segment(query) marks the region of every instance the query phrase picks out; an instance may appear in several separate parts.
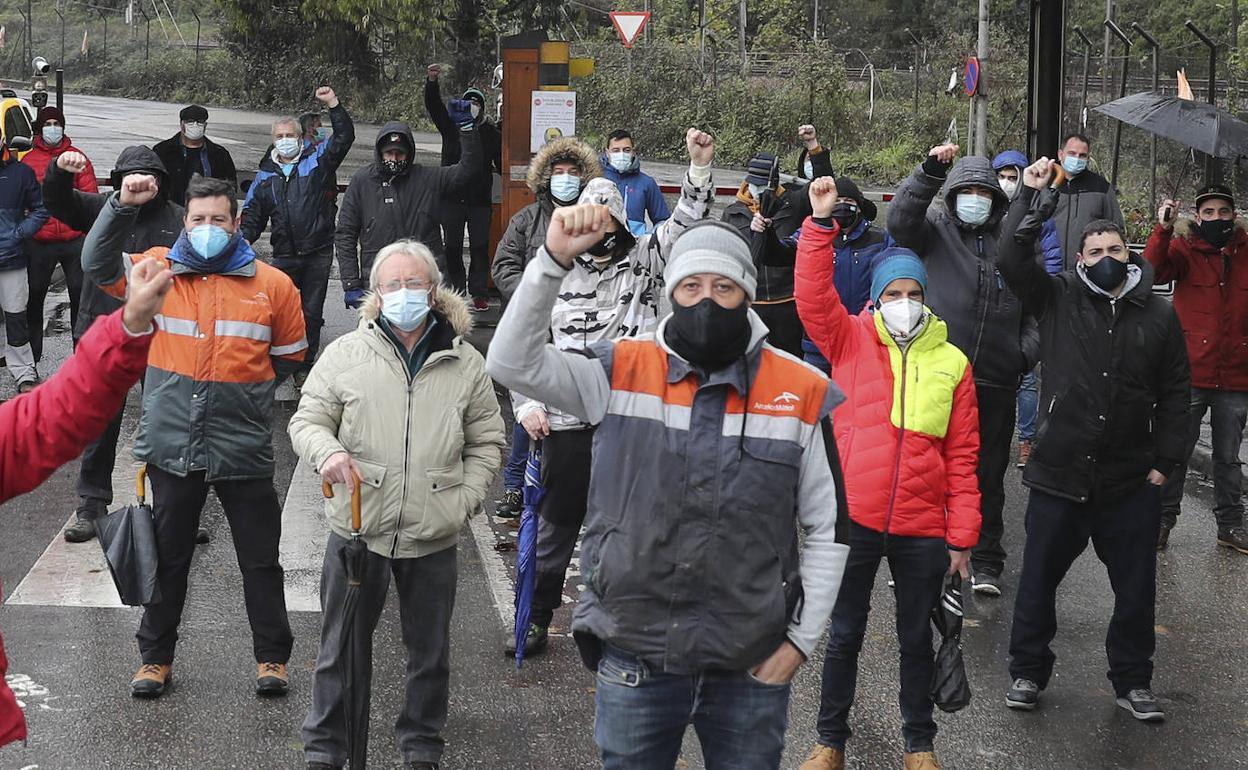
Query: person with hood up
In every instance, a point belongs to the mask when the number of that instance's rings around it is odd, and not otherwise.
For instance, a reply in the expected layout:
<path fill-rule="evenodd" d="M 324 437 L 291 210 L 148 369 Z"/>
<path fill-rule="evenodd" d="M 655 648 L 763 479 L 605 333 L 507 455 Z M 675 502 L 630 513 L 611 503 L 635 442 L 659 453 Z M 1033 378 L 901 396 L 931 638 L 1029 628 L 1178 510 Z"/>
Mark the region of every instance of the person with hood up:
<path fill-rule="evenodd" d="M 315 92 L 316 98 L 327 106 L 334 131 L 329 141 L 314 145 L 303 139 L 301 125 L 295 118 L 282 118 L 273 123 L 274 148 L 262 163 L 243 203 L 240 230 L 247 243 L 255 242 L 266 227 L 270 227 L 271 264 L 287 274 L 300 292 L 309 347 L 301 369 L 295 375 L 296 386 L 302 385 L 319 349 L 324 303 L 334 255 L 335 207 L 325 196 L 326 182 L 332 179 L 354 142 L 354 124 L 332 88 L 322 85 Z"/>
<path fill-rule="evenodd" d="M 50 218 L 43 205 L 40 186 L 32 169 L 18 160 L 17 153 L 8 147 L 7 142 L 0 149 L 0 306 L 3 310 L 6 335 L 5 361 L 20 394 L 35 388 L 39 381 L 30 339 L 31 332 L 27 320 L 29 292 L 27 243 L 45 224 Z"/>
<path fill-rule="evenodd" d="M 601 158 L 604 176 L 620 188 L 629 222 L 629 229 L 634 236 L 643 235 L 668 219 L 671 215 L 659 186 L 653 177 L 641 171 L 640 157 L 630 131 L 618 128 L 608 136 L 607 147 Z"/>
<path fill-rule="evenodd" d="M 473 310 L 480 312 L 489 309 L 488 295 L 489 261 L 488 247 L 493 209 L 493 174 L 503 174 L 500 130 L 487 116 L 485 93 L 476 88 L 467 88 L 460 99 L 468 102 L 481 142 L 481 176 L 458 196 L 454 196 L 443 202 L 440 212 L 447 275 L 451 287 L 462 294 L 466 291 L 471 298 Z M 435 64 L 428 67 L 424 98 L 426 110 L 440 133 L 442 141 L 442 166 L 451 166 L 459 162 L 461 155 L 461 133 L 442 100 L 439 83 L 441 67 Z M 463 250 L 465 228 L 468 232 L 470 257 L 467 276 L 464 269 Z"/>
<path fill-rule="evenodd" d="M 1130 253 L 1119 225 L 1105 219 L 1086 226 L 1074 268 L 1049 276 L 1034 257 L 1034 240 L 1064 194 L 1051 185 L 1057 164 L 1044 157 L 1026 169 L 1023 194 L 1010 205 L 997 258 L 1003 276 L 1039 322 L 1045 374 L 1042 384 L 1043 409 L 1037 443 L 1022 477 L 1030 491 L 1026 517 L 1026 541 L 1009 646 L 1011 683 L 1005 705 L 1017 710 L 1034 710 L 1052 676 L 1056 657 L 1050 645 L 1057 632 L 1056 592 L 1071 566 L 1091 541 L 1108 574 L 1114 605 L 1105 644 L 1116 703 L 1140 721 L 1162 721 L 1165 715 L 1151 689 L 1155 648 L 1156 546 L 1161 521 L 1161 487 L 1184 460 L 1191 380 L 1183 329 L 1171 303 L 1152 292 L 1146 261 Z"/>
<path fill-rule="evenodd" d="M 580 196 L 578 206 L 604 206 L 611 215 L 600 240 L 578 256 L 562 283 L 562 290 L 550 316 L 549 331 L 555 346 L 561 350 L 585 350 L 600 342 L 644 336 L 653 332 L 663 312 L 663 272 L 674 241 L 691 225 L 710 216 L 714 193 L 711 172 L 714 140 L 708 135 L 691 127 L 685 136 L 690 164 L 674 214 L 651 233 L 637 237 L 629 231 L 627 214 L 618 187 L 607 178 L 591 179 Z M 566 573 L 587 511 L 594 428 L 584 420 L 516 393 L 513 397 L 516 419 L 532 441 L 542 441 L 544 497 L 540 506 L 537 545 L 537 579 L 524 654 L 536 654 L 545 649 L 553 613 L 561 605 Z M 515 633 L 507 635 L 506 652 L 514 655 Z"/>
<path fill-rule="evenodd" d="M 978 471 L 982 519 L 979 542 L 972 553 L 972 581 L 978 593 L 998 597 L 1006 555 L 1003 546 L 1004 477 L 1008 467 L 1015 423 L 1016 395 L 1022 376 L 1033 369 L 1038 359 L 1037 325 L 1002 278 L 995 263 L 1002 220 L 1010 204 L 987 157 L 964 157 L 953 163 L 959 149 L 955 144 L 933 147 L 925 160 L 899 187 L 888 209 L 888 231 L 898 244 L 919 254 L 929 274 L 925 302 L 947 325 L 949 340 L 971 359 L 978 408 L 980 445 Z M 939 192 L 941 200 L 931 205 Z"/>
<path fill-rule="evenodd" d="M 130 229 L 122 246 L 127 253 L 141 253 L 152 247 L 172 247 L 183 226 L 184 209 L 164 193 L 167 175 L 163 164 L 153 150 L 140 144 L 123 149 L 110 176 L 111 186 L 119 190 L 127 177 L 134 175 L 154 177 L 158 188 L 157 195 L 139 207 L 135 216 L 128 220 Z M 107 511 L 113 500 L 112 478 L 124 410 L 119 410 L 98 439 L 87 446 L 82 455 L 76 486 L 79 501 L 63 536 L 67 542 L 85 542 L 95 537 L 94 519 Z M 78 179 L 90 170 L 90 162 L 80 151 L 68 150 L 47 165 L 42 190 L 48 212 L 67 227 L 84 233 L 89 231 L 112 195 L 80 190 Z M 121 302 L 106 293 L 84 274 L 78 319 L 73 331 L 74 338 L 81 338 L 96 318 L 111 314 L 121 307 Z M 200 531 L 199 542 L 207 542 L 207 533 Z"/>
<path fill-rule="evenodd" d="M 736 228 L 718 221 L 702 221 L 685 230 L 668 253 L 662 287 L 673 311 L 644 337 L 600 340 L 585 350 L 561 350 L 549 341 L 549 320 L 577 260 L 601 242 L 615 218 L 606 206 L 590 204 L 556 211 L 544 243 L 503 316 L 487 357 L 487 371 L 502 384 L 549 403 L 595 428 L 587 526 L 581 553 L 582 591 L 571 626 L 584 663 L 596 673 L 594 735 L 605 770 L 669 770 L 675 765 L 689 724 L 697 731 L 707 770 L 778 770 L 781 761 L 792 678 L 817 645 L 837 595 L 848 552 L 845 542 L 846 509 L 830 412 L 845 396 L 820 372 L 767 343 L 768 330 L 750 308 L 757 281 L 753 258 Z"/>
<path fill-rule="evenodd" d="M 839 187 L 831 178 L 819 178 L 810 184 L 813 217 L 803 226 L 796 267 L 796 299 L 803 324 L 844 385 L 849 400 L 837 409 L 834 424 L 837 444 L 845 458 L 850 553 L 832 616 L 824 664 L 817 742 L 800 770 L 845 770 L 845 743 L 852 734 L 848 719 L 856 688 L 859 653 L 866 633 L 871 596 L 880 562 L 887 558 L 895 589 L 906 770 L 937 770 L 931 685 L 935 668 L 930 617 L 941 597 L 946 575 L 967 575 L 971 547 L 977 542 L 980 518 L 975 466 L 979 447 L 975 383 L 967 357 L 947 339 L 947 326 L 924 302 L 928 278 L 923 262 L 909 249 L 889 246 L 877 255 L 867 305 L 854 314 L 836 291 L 835 273 L 842 261 L 835 247 L 840 226 L 836 219 Z"/>
<path fill-rule="evenodd" d="M 1038 407 L 1038 396 L 1040 369 L 1038 363 L 1036 368 L 1023 377 L 1017 393 L 1017 431 L 1018 435 L 1017 468 L 1024 468 L 1029 458 L 1036 433 L 1035 429 Z M 1006 150 L 996 156 L 991 163 L 997 174 L 998 182 L 1011 202 L 1021 194 L 1023 174 L 1030 162 L 1022 152 L 1017 150 Z M 1043 223 L 1038 243 L 1042 252 L 1046 273 L 1055 274 L 1064 270 L 1061 243 L 1053 218 Z"/>
<path fill-rule="evenodd" d="M 1196 195 L 1196 218 L 1178 218 L 1179 203 L 1165 199 L 1158 210 L 1158 221 L 1142 254 L 1155 270 L 1154 282 L 1175 281 L 1173 306 L 1184 329 L 1192 375 L 1189 422 L 1183 463 L 1168 477 L 1162 491 L 1162 519 L 1157 548 L 1163 551 L 1180 512 L 1188 460 L 1193 452 L 1206 411 L 1210 413 L 1214 474 L 1214 516 L 1217 528 L 1217 544 L 1248 555 L 1248 532 L 1245 528 L 1240 452 L 1248 410 L 1248 243 L 1248 232 L 1243 221 L 1236 217 L 1233 193 L 1226 185 L 1210 185 Z"/>
<path fill-rule="evenodd" d="M 142 409 L 133 455 L 145 463 L 153 489 L 153 515 L 159 560 L 156 581 L 162 601 L 145 606 L 137 638 L 143 662 L 130 684 L 133 697 L 156 698 L 168 690 L 198 525 L 210 488 L 221 501 L 233 535 L 252 633 L 257 695 L 285 695 L 289 682 L 286 668 L 293 642 L 285 605 L 282 569 L 278 560 L 282 507 L 273 484 L 274 459 L 271 427 L 277 369 L 289 375 L 307 350 L 299 293 L 285 273 L 259 260 L 237 229 L 237 202 L 227 181 L 196 176 L 188 188 L 184 228 L 172 248 L 154 247 L 138 254 L 124 252 L 140 207 L 156 198 L 160 191 L 155 176 L 131 174 L 110 198 L 87 236 L 82 256 L 85 274 L 115 297 L 123 297 L 133 265 L 152 258 L 173 271 L 174 285 L 164 305 L 145 377 Z"/>
<path fill-rule="evenodd" d="M 149 261 L 132 270 L 129 295 L 125 307 L 87 330 L 74 352 L 48 381 L 32 392 L 0 404 L 0 503 L 35 489 L 59 467 L 75 458 L 124 404 L 130 390 L 144 372 L 155 329 L 154 321 L 172 284 L 172 273 Z M 0 747 L 26 739 L 27 731 L 23 709 L 6 683 L 8 664 L 0 637 Z"/>
<path fill-rule="evenodd" d="M 80 259 L 84 233 L 73 228 L 51 215 L 48 220 L 26 245 L 28 260 L 27 274 L 29 287 L 27 322 L 33 356 L 37 364 L 41 359 L 43 344 L 44 304 L 57 265 L 61 266 L 69 296 L 71 325 L 74 340 L 78 340 L 77 325 L 83 285 L 83 276 Z M 35 121 L 33 147 L 21 160 L 34 171 L 38 183 L 41 187 L 52 161 L 66 152 L 80 152 L 66 133 L 64 113 L 48 105 L 40 110 Z M 94 169 L 88 160 L 85 169 L 73 177 L 73 189 L 90 194 L 98 192 Z"/>
<path fill-rule="evenodd" d="M 1088 169 L 1090 154 L 1090 139 L 1081 133 L 1075 132 L 1064 137 L 1057 158 L 1066 175 L 1066 180 L 1058 187 L 1060 196 L 1053 217 L 1063 256 L 1063 270 L 1075 269 L 1083 231 L 1090 222 L 1101 220 L 1107 220 L 1115 223 L 1120 229 L 1126 226 L 1117 198 L 1117 193 L 1106 178 Z"/>
<path fill-rule="evenodd" d="M 838 197 L 830 217 L 838 224 L 834 245 L 837 257 L 837 268 L 832 277 L 837 294 L 844 306 L 854 312 L 866 307 L 871 300 L 870 295 L 875 260 L 881 253 L 895 245 L 890 235 L 882 228 L 873 223 L 879 212 L 874 202 L 862 194 L 856 183 L 846 176 L 835 179 Z M 805 332 L 802 341 L 803 358 L 826 374 L 830 374 L 830 364 Z M 799 228 L 794 241 L 799 244 L 803 228 Z"/>
<path fill-rule="evenodd" d="M 347 307 L 358 308 L 364 302 L 365 282 L 376 254 L 384 246 L 400 240 L 413 239 L 425 244 L 437 254 L 442 250 L 439 211 L 449 197 L 460 195 L 479 181 L 483 169 L 480 135 L 468 101 L 452 100 L 449 113 L 461 132 L 462 156 L 457 164 L 441 167 L 429 167 L 415 163 L 415 143 L 410 126 L 400 121 L 387 122 L 379 131 L 374 146 L 374 161 L 353 173 L 343 198 L 335 236 L 335 250 Z"/>
<path fill-rule="evenodd" d="M 557 207 L 573 205 L 578 201 L 583 186 L 604 173 L 591 147 L 574 138 L 561 138 L 547 144 L 536 153 L 528 168 L 527 185 L 537 199 L 513 215 L 497 247 L 492 267 L 492 276 L 506 304 L 519 282 L 525 266 L 534 256 L 543 243 L 552 213 Z M 518 420 L 513 425 L 510 451 L 502 472 L 504 488 L 503 498 L 496 502 L 496 515 L 515 517 L 521 513 L 523 500 L 522 493 L 523 474 L 530 446 L 529 434 Z M 513 411 L 523 400 L 512 393 Z"/>
<path fill-rule="evenodd" d="M 189 105 L 179 112 L 180 129 L 177 134 L 152 146 L 154 151 L 160 159 L 167 173 L 164 196 L 181 206 L 185 204 L 187 186 L 194 175 L 224 180 L 230 184 L 236 195 L 238 188 L 236 168 L 229 150 L 205 137 L 209 113 L 201 105 Z"/>
<path fill-rule="evenodd" d="M 603 170 L 593 148 L 573 137 L 563 137 L 547 143 L 534 156 L 528 168 L 526 181 L 536 200 L 513 215 L 497 247 L 491 270 L 493 278 L 506 303 L 517 288 L 525 267 L 542 245 L 553 213 L 557 208 L 576 205 L 584 186 L 592 179 L 603 175 Z"/>
<path fill-rule="evenodd" d="M 768 340 L 778 348 L 800 358 L 802 354 L 801 343 L 803 333 L 793 297 L 793 266 L 796 254 L 796 245 L 792 237 L 809 213 L 809 202 L 803 184 L 780 185 L 778 158 L 773 154 L 759 151 L 748 161 L 746 178 L 739 190 L 735 201 L 725 209 L 722 220 L 736 228 L 750 244 L 759 276 L 757 295 L 751 306 L 769 330 Z"/>
<path fill-rule="evenodd" d="M 383 247 L 372 266 L 368 294 L 356 329 L 331 342 L 313 369 L 288 429 L 295 451 L 337 489 L 324 508 L 330 530 L 321 582 L 322 630 L 310 712 L 303 726 L 303 747 L 309 770 L 342 768 L 348 756 L 342 668 L 354 667 L 355 698 L 370 702 L 373 632 L 385 606 L 391 577 L 397 590 L 407 656 L 406 699 L 395 731 L 406 769 L 436 770 L 444 748 L 441 732 L 447 720 L 450 672 L 450 629 L 457 582 L 457 545 L 462 524 L 480 507 L 500 463 L 505 433 L 499 405 L 482 356 L 467 340 L 473 318 L 462 296 L 442 285 L 435 259 L 428 247 L 410 240 Z M 354 628 L 362 640 L 352 661 L 342 659 L 347 585 L 343 553 L 350 541 L 351 484 L 354 476 L 363 482 L 361 536 L 367 548 Z"/>

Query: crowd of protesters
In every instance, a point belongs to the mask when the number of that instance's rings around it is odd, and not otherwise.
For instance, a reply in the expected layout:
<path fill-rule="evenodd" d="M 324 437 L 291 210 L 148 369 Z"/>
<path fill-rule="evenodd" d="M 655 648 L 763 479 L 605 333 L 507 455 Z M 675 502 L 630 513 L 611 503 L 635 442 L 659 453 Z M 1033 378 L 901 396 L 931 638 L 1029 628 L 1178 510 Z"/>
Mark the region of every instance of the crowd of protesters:
<path fill-rule="evenodd" d="M 1217 544 L 1248 555 L 1239 454 L 1248 412 L 1247 238 L 1229 188 L 1212 184 L 1196 194 L 1193 218 L 1166 199 L 1142 255 L 1130 251 L 1113 186 L 1090 169 L 1091 140 L 1072 132 L 1052 160 L 1007 150 L 990 159 L 936 145 L 897 189 L 884 218 L 853 178 L 837 177 L 815 126 L 798 126 L 796 163 L 760 147 L 733 198 L 716 213 L 713 136 L 692 127 L 685 136 L 688 161 L 673 207 L 641 167 L 641 145 L 626 127 L 609 127 L 603 147 L 557 137 L 533 156 L 526 179 L 534 200 L 511 218 L 491 260 L 488 245 L 502 141 L 481 89 L 444 102 L 436 64 L 426 70 L 425 104 L 442 140 L 440 165 L 420 165 L 410 125 L 385 123 L 339 202 L 337 174 L 356 138 L 352 117 L 329 86 L 314 92 L 328 112 L 278 119 L 243 201 L 231 153 L 207 137 L 208 110 L 195 104 L 180 111 L 177 136 L 120 154 L 105 194 L 57 108 L 40 109 L 30 152 L 5 147 L 0 173 L 0 305 L 4 306 L 5 361 L 19 395 L 0 407 L 0 494 L 21 493 L 82 449 L 69 542 L 89 541 L 111 503 L 125 392 L 143 371 L 143 400 L 133 451 L 152 482 L 160 600 L 144 606 L 132 695 L 156 699 L 169 690 L 200 516 L 210 489 L 221 499 L 238 557 L 260 695 L 285 695 L 293 640 L 284 599 L 272 429 L 276 383 L 290 375 L 301 396 L 288 430 L 295 452 L 340 493 L 327 501 L 321 640 L 303 738 L 308 769 L 347 766 L 350 722 L 362 716 L 344 698 L 344 679 L 370 689 L 373 634 L 394 576 L 408 657 L 405 702 L 396 732 L 405 768 L 437 770 L 450 693 L 449 652 L 460 527 L 477 510 L 517 517 L 526 457 L 541 447 L 534 610 L 507 655 L 543 653 L 578 541 L 583 590 L 571 620 L 575 644 L 596 678 L 594 735 L 605 768 L 670 770 L 692 723 L 709 769 L 779 767 L 792 677 L 826 637 L 816 736 L 802 770 L 842 770 L 876 573 L 887 560 L 895 601 L 905 770 L 937 770 L 931 615 L 951 579 L 992 601 L 1005 581 L 1005 477 L 1012 460 L 1030 492 L 1010 640 L 1006 707 L 1032 711 L 1054 676 L 1058 586 L 1091 541 L 1115 593 L 1105 646 L 1116 703 L 1142 722 L 1165 719 L 1152 688 L 1157 557 L 1177 522 L 1186 470 L 1207 411 L 1211 414 Z M 40 375 L 45 301 L 58 266 L 67 286 L 76 352 L 46 384 Z M 324 303 L 335 264 L 358 327 L 323 346 Z M 490 309 L 490 277 L 506 307 L 486 356 L 467 342 L 476 314 Z M 20 715 L 0 691 L 0 743 L 23 736 Z M 355 541 L 365 544 L 364 572 L 348 585 L 344 554 Z M 508 432 L 494 384 L 508 390 L 515 428 Z M 501 468 L 504 495 L 491 505 L 486 497 Z M 352 486 L 358 486 L 362 525 L 352 526 Z M 365 640 L 348 660 L 341 639 L 354 634 Z M 252 247 L 267 230 L 270 261 Z M 45 447 L 28 442 L 36 431 L 56 437 Z M 1172 304 L 1152 289 L 1174 281 Z"/>

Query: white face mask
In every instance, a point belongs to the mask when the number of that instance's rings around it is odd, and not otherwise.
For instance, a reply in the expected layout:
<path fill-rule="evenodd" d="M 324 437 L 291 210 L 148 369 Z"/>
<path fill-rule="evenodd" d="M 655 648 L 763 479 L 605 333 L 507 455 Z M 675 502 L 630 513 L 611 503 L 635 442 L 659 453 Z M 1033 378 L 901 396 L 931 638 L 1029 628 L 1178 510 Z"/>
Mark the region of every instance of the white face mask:
<path fill-rule="evenodd" d="M 910 336 L 923 318 L 924 307 L 921 302 L 908 298 L 901 298 L 881 304 L 880 310 L 885 326 L 894 337 L 903 340 Z"/>
<path fill-rule="evenodd" d="M 189 122 L 184 125 L 184 133 L 187 138 L 195 141 L 203 138 L 206 130 L 206 124 L 202 123 Z"/>
<path fill-rule="evenodd" d="M 748 186 L 749 191 L 752 197 L 755 201 L 759 200 L 761 195 L 766 188 L 761 186 L 750 183 Z"/>
<path fill-rule="evenodd" d="M 999 184 L 1006 196 L 1012 199 L 1017 191 L 1018 189 L 1018 181 L 1010 179 L 999 179 Z"/>
<path fill-rule="evenodd" d="M 59 145 L 64 136 L 64 130 L 62 126 L 44 125 L 41 130 L 41 137 L 46 145 L 53 146 Z"/>
<path fill-rule="evenodd" d="M 482 109 L 480 105 L 473 101 L 470 107 L 470 113 L 471 117 L 475 119 L 479 117 L 481 113 Z"/>

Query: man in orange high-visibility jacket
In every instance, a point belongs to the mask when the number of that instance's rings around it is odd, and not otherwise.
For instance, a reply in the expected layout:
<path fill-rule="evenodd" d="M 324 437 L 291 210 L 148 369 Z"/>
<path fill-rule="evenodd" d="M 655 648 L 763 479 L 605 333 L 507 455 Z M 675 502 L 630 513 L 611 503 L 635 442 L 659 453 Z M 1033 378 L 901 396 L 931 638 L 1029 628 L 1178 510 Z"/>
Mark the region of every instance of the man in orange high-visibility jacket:
<path fill-rule="evenodd" d="M 124 296 L 130 266 L 146 259 L 159 259 L 173 270 L 174 285 L 159 316 L 145 380 L 143 411 L 133 454 L 146 463 L 151 481 L 160 563 L 158 574 L 161 602 L 147 606 L 137 635 L 143 663 L 131 684 L 133 696 L 158 698 L 168 687 L 200 514 L 210 486 L 220 499 L 231 528 L 241 570 L 257 668 L 256 688 L 260 694 L 284 694 L 288 687 L 286 665 L 293 644 L 283 594 L 283 572 L 278 560 L 281 506 L 272 482 L 274 463 L 270 426 L 277 369 L 295 368 L 308 347 L 299 295 L 288 276 L 261 261 L 237 231 L 237 203 L 227 182 L 197 177 L 188 186 L 184 229 L 172 248 L 156 247 L 139 254 L 123 254 L 122 245 L 140 206 L 158 194 L 158 178 L 136 173 L 125 178 L 118 193 L 110 198 L 85 241 L 82 260 L 86 275 L 111 295 Z"/>

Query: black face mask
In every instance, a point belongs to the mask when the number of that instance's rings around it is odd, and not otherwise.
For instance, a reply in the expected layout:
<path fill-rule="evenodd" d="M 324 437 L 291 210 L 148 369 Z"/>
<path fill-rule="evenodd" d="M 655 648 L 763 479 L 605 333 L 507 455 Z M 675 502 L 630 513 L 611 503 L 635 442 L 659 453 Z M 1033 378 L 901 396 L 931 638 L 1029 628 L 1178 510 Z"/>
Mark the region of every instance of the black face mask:
<path fill-rule="evenodd" d="M 615 259 L 622 257 L 631 250 L 634 240 L 628 232 L 622 229 L 614 232 L 606 233 L 600 241 L 589 248 L 587 254 L 600 258 L 609 256 Z"/>
<path fill-rule="evenodd" d="M 717 371 L 726 367 L 746 353 L 752 334 L 748 316 L 748 304 L 744 301 L 736 308 L 724 308 L 713 299 L 707 298 L 688 308 L 673 302 L 673 315 L 665 327 L 665 340 L 677 354 L 689 362 L 710 372 Z"/>
<path fill-rule="evenodd" d="M 1105 256 L 1093 266 L 1084 265 L 1084 271 L 1089 280 L 1098 287 L 1107 292 L 1113 292 L 1126 281 L 1128 267 L 1127 264 L 1109 256 Z"/>
<path fill-rule="evenodd" d="M 1216 248 L 1221 249 L 1228 243 L 1234 231 L 1235 225 L 1234 220 L 1215 219 L 1215 220 L 1202 221 L 1196 226 L 1201 237 Z"/>
<path fill-rule="evenodd" d="M 859 211 L 852 204 L 842 203 L 838 203 L 832 208 L 831 218 L 837 222 L 841 229 L 843 235 L 847 234 L 858 223 L 859 215 Z"/>
<path fill-rule="evenodd" d="M 398 160 L 383 159 L 382 164 L 388 174 L 392 176 L 396 176 L 405 172 L 409 165 L 408 159 Z"/>

